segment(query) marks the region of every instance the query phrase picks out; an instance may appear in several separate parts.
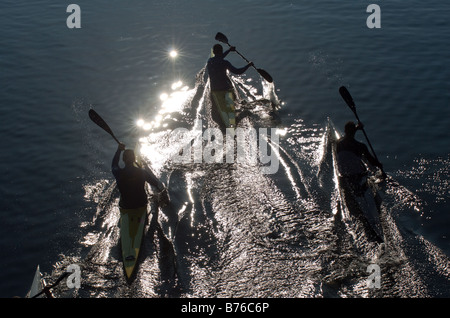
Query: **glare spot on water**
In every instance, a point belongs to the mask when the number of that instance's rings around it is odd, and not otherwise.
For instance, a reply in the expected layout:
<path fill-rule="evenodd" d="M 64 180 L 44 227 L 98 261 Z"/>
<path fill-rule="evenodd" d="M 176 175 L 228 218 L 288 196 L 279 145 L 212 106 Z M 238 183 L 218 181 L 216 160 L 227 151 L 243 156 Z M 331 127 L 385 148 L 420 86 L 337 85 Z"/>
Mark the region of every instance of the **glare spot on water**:
<path fill-rule="evenodd" d="M 177 57 L 178 56 L 178 52 L 176 50 L 172 50 L 169 52 L 169 56 L 173 59 Z"/>

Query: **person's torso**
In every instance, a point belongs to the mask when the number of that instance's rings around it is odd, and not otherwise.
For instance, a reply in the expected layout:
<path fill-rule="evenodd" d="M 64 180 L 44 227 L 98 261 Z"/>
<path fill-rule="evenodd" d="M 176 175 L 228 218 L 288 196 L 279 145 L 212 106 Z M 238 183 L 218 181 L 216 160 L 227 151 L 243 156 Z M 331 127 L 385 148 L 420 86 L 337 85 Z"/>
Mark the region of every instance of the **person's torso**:
<path fill-rule="evenodd" d="M 121 195 L 120 204 L 121 208 L 135 208 L 145 206 L 147 203 L 147 194 L 145 190 L 145 179 L 144 172 L 142 169 L 135 167 L 128 167 L 128 166 L 122 169 L 121 169 L 116 179 L 119 190 Z"/>
<path fill-rule="evenodd" d="M 363 148 L 359 142 L 353 139 L 341 138 L 337 143 L 336 147 L 338 168 L 341 175 L 344 176 L 356 175 L 364 173 L 366 169 L 362 162 Z"/>
<path fill-rule="evenodd" d="M 216 91 L 224 91 L 232 89 L 232 85 L 230 80 L 227 74 L 228 66 L 228 62 L 222 58 L 213 57 L 208 60 L 207 66 L 210 80 L 211 90 Z"/>

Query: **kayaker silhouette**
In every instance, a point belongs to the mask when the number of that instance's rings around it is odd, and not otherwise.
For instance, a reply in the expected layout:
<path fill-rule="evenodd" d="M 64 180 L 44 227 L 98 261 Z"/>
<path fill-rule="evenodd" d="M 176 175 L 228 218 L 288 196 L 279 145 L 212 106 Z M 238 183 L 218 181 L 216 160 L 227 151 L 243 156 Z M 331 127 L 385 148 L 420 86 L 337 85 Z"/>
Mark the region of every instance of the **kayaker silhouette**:
<path fill-rule="evenodd" d="M 125 144 L 119 144 L 118 148 L 114 156 L 112 163 L 112 172 L 116 180 L 118 188 L 120 192 L 120 198 L 119 207 L 123 209 L 136 209 L 146 207 L 148 203 L 148 197 L 144 187 L 146 182 L 157 188 L 159 192 L 165 191 L 165 186 L 150 170 L 141 168 L 136 165 L 136 159 L 134 151 L 130 149 L 125 149 Z M 122 157 L 125 167 L 120 169 L 119 165 L 120 155 L 123 150 L 123 155 Z"/>
<path fill-rule="evenodd" d="M 336 147 L 338 166 L 339 172 L 341 176 L 347 179 L 352 179 L 357 182 L 363 176 L 367 173 L 367 169 L 363 162 L 364 157 L 372 166 L 383 169 L 382 165 L 369 151 L 366 145 L 356 140 L 355 135 L 358 130 L 364 128 L 361 123 L 356 124 L 352 121 L 348 121 L 345 126 L 345 135 L 338 140 Z"/>
<path fill-rule="evenodd" d="M 146 182 L 157 188 L 159 192 L 157 200 L 164 204 L 168 202 L 168 194 L 162 182 L 160 182 L 149 168 L 142 168 L 137 165 L 134 151 L 129 149 L 125 150 L 125 146 L 120 142 L 112 162 L 112 171 L 116 179 L 120 194 L 119 208 L 120 210 L 120 219 L 119 224 L 120 230 L 122 257 L 127 282 L 131 282 L 133 278 L 138 262 L 139 253 L 144 234 L 145 224 L 147 219 L 148 199 L 145 187 Z M 119 167 L 120 154 L 123 152 L 122 158 L 125 165 L 124 169 Z"/>
<path fill-rule="evenodd" d="M 227 51 L 223 52 L 223 48 L 221 44 L 217 44 L 213 46 L 213 56 L 208 60 L 207 67 L 210 79 L 210 85 L 212 91 L 228 91 L 233 89 L 233 86 L 227 74 L 227 70 L 235 74 L 239 75 L 244 73 L 249 67 L 253 66 L 252 62 L 241 68 L 236 68 L 228 61 L 224 59 L 230 52 L 235 51 L 235 47 L 231 46 Z"/>
<path fill-rule="evenodd" d="M 227 71 L 239 75 L 244 73 L 249 67 L 253 66 L 252 62 L 241 68 L 236 68 L 228 61 L 224 59 L 231 51 L 235 51 L 235 47 L 231 46 L 227 51 L 223 52 L 223 48 L 219 43 L 213 46 L 213 56 L 207 61 L 207 69 L 210 81 L 211 94 L 211 98 L 213 102 L 212 117 L 222 128 L 226 128 L 235 127 L 235 109 L 234 102 L 236 98 L 231 80 L 228 76 Z"/>

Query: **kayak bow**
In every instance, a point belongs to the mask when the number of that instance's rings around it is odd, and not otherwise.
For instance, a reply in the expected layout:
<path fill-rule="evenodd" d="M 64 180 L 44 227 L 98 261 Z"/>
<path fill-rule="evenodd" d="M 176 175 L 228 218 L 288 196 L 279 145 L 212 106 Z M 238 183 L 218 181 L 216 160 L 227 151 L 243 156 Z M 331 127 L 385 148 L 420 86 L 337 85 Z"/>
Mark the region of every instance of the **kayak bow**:
<path fill-rule="evenodd" d="M 143 207 L 136 209 L 120 209 L 120 230 L 122 254 L 124 270 L 126 275 L 127 281 L 131 281 L 137 265 L 138 259 L 143 237 L 147 214 L 147 207 Z"/>
<path fill-rule="evenodd" d="M 32 298 L 35 296 L 44 289 L 44 281 L 42 277 L 42 275 L 40 271 L 40 267 L 38 264 L 33 278 L 33 279 L 31 287 L 29 291 L 26 296 L 28 298 Z"/>

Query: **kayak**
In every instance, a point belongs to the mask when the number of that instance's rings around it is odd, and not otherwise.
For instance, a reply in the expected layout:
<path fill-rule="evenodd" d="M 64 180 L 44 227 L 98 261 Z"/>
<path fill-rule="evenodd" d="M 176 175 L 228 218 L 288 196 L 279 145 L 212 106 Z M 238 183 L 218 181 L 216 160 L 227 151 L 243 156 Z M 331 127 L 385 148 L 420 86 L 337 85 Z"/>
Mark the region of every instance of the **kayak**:
<path fill-rule="evenodd" d="M 212 118 L 220 127 L 225 133 L 225 128 L 236 128 L 236 114 L 235 110 L 236 94 L 234 90 L 220 91 L 215 91 L 211 90 L 210 98 L 212 105 L 211 114 Z M 213 49 L 211 51 L 210 57 L 214 57 Z"/>
<path fill-rule="evenodd" d="M 56 287 L 63 279 L 69 275 L 69 272 L 65 271 L 59 277 L 53 284 L 47 286 L 47 282 L 44 279 L 42 274 L 40 270 L 40 266 L 38 265 L 34 275 L 31 287 L 29 291 L 26 296 L 26 298 L 55 298 L 51 290 L 51 289 Z"/>
<path fill-rule="evenodd" d="M 40 271 L 40 266 L 38 265 L 34 275 L 31 287 L 29 291 L 26 296 L 28 298 L 32 298 L 42 291 L 44 289 L 45 285 L 45 283 L 42 277 L 42 275 Z"/>
<path fill-rule="evenodd" d="M 211 91 L 212 111 L 212 115 L 213 119 L 217 122 L 222 129 L 231 128 L 236 128 L 236 113 L 235 109 L 236 95 L 233 91 Z"/>
<path fill-rule="evenodd" d="M 380 204 L 381 198 L 378 192 L 377 187 L 376 178 L 372 177 L 368 168 L 365 174 L 360 175 L 356 177 L 345 177 L 340 175 L 338 167 L 336 148 L 337 142 L 339 138 L 339 134 L 334 127 L 330 124 L 330 140 L 332 148 L 333 162 L 339 188 L 340 200 L 347 209 L 349 213 L 357 217 L 363 216 L 363 219 L 368 226 L 370 231 L 376 240 L 380 242 L 385 241 L 380 219 Z"/>
<path fill-rule="evenodd" d="M 127 280 L 129 283 L 131 281 L 136 268 L 143 238 L 147 214 L 147 206 L 136 209 L 124 209 L 120 208 L 120 229 L 121 247 L 124 269 Z"/>
<path fill-rule="evenodd" d="M 119 222 L 122 258 L 125 275 L 128 283 L 131 283 L 138 264 L 139 256 L 142 245 L 148 214 L 147 215 L 148 209 L 146 206 L 134 209 L 125 209 L 119 207 L 120 213 L 120 220 Z M 143 158 L 140 151 L 140 143 L 138 142 L 135 147 L 136 162 L 135 163 L 138 167 L 146 169 L 153 174 L 153 173 Z"/>

